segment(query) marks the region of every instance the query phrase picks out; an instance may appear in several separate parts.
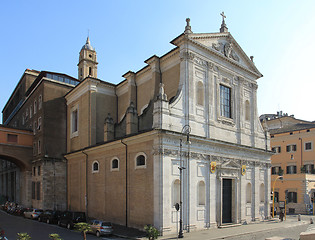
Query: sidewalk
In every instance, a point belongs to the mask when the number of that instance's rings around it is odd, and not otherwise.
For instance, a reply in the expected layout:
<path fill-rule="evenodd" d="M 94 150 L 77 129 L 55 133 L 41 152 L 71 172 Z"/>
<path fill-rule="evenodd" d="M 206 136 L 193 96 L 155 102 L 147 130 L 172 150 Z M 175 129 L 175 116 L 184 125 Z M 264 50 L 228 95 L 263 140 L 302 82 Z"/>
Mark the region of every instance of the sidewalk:
<path fill-rule="evenodd" d="M 280 228 L 287 228 L 293 226 L 304 224 L 309 224 L 312 216 L 304 215 L 301 216 L 301 221 L 298 221 L 298 215 L 289 215 L 285 221 L 281 222 L 276 218 L 273 220 L 263 222 L 251 223 L 247 225 L 243 225 L 229 228 L 218 228 L 206 230 L 187 233 L 184 233 L 184 239 L 196 240 L 205 239 L 210 240 L 227 238 L 233 236 L 238 236 L 245 235 L 250 233 L 259 232 Z M 160 239 L 177 239 L 177 235 L 172 236 L 168 236 L 158 238 Z"/>
<path fill-rule="evenodd" d="M 281 223 L 277 217 L 272 220 L 262 222 L 252 223 L 247 224 L 249 225 L 244 225 L 227 228 L 214 228 L 207 230 L 196 231 L 187 233 L 188 232 L 184 232 L 184 239 L 196 240 L 205 239 L 210 240 L 228 238 L 226 237 L 246 235 L 250 233 L 266 231 L 268 230 L 282 228 L 288 228 L 294 226 L 310 223 L 311 216 L 315 222 L 315 217 L 308 215 L 301 215 L 301 221 L 298 221 L 298 215 L 287 215 L 287 219 Z M 132 229 L 127 228 L 122 226 L 114 226 L 114 235 L 120 237 L 131 239 L 145 239 L 145 233 L 138 230 Z M 171 235 L 162 236 L 157 239 L 161 240 L 166 240 L 177 239 L 177 234 L 173 234 Z M 314 226 L 315 229 L 315 223 Z"/>

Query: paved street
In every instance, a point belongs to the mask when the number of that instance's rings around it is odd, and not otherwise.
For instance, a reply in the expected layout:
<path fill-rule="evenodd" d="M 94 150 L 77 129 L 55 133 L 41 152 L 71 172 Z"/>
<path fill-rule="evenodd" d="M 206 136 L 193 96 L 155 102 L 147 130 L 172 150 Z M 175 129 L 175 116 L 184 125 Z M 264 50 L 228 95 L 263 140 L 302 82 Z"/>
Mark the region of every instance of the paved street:
<path fill-rule="evenodd" d="M 76 240 L 83 239 L 82 235 L 75 231 L 60 227 L 56 225 L 48 224 L 28 219 L 21 217 L 10 215 L 0 210 L 0 226 L 5 232 L 5 236 L 10 240 L 17 240 L 17 233 L 26 232 L 32 237 L 32 240 L 44 240 L 49 239 L 48 235 L 51 233 L 58 233 L 62 239 L 67 240 Z M 113 237 L 107 237 L 97 238 L 96 236 L 88 234 L 87 240 L 100 239 L 123 239 L 112 236 Z"/>
<path fill-rule="evenodd" d="M 290 215 L 292 216 L 287 216 L 287 220 L 283 222 L 279 222 L 278 220 L 274 221 L 263 222 L 245 225 L 234 227 L 219 229 L 213 229 L 201 231 L 196 232 L 184 233 L 184 238 L 191 240 L 198 240 L 202 239 L 207 240 L 221 239 L 236 240 L 263 240 L 268 237 L 277 236 L 284 237 L 290 239 L 294 239 L 298 240 L 300 233 L 305 231 L 309 227 L 315 227 L 315 226 L 309 224 L 311 216 L 302 216 L 302 221 L 297 221 L 297 215 Z M 178 237 L 174 235 L 172 236 L 164 236 L 160 238 L 164 240 L 169 239 L 175 239 Z"/>

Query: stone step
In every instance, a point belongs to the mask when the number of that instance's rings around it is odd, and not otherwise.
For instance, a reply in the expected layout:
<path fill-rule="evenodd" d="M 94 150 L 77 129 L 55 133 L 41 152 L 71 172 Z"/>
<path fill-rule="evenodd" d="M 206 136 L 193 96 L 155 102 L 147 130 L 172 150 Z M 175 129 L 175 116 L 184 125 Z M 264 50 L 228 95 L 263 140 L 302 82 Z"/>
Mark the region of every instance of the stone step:
<path fill-rule="evenodd" d="M 231 223 L 226 223 L 221 225 L 217 228 L 227 228 L 241 226 L 241 224 Z"/>

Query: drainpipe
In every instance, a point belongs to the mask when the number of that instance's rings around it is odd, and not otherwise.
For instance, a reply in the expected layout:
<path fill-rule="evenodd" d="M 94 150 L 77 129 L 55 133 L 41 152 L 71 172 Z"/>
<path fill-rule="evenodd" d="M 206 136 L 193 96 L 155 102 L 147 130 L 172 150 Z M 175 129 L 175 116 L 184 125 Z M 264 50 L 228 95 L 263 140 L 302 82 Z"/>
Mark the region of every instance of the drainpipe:
<path fill-rule="evenodd" d="M 303 145 L 302 138 L 299 138 L 300 142 L 301 150 L 300 158 L 301 156 L 301 167 L 303 167 L 303 159 L 302 161 L 303 157 L 303 147 L 302 149 Z"/>
<path fill-rule="evenodd" d="M 85 194 L 85 206 L 86 218 L 88 218 L 88 154 L 86 154 L 83 150 L 82 152 L 86 157 L 85 161 L 86 165 L 86 174 L 85 189 L 86 193 Z"/>
<path fill-rule="evenodd" d="M 126 201 L 125 199 L 126 204 L 125 208 L 125 212 L 126 220 L 125 218 L 126 223 L 126 227 L 128 227 L 128 148 L 127 143 L 126 145 L 122 140 L 121 138 L 121 142 L 124 146 L 125 145 L 125 163 L 126 168 L 125 172 L 126 180 L 126 187 L 125 185 L 126 191 L 125 189 L 126 193 Z"/>

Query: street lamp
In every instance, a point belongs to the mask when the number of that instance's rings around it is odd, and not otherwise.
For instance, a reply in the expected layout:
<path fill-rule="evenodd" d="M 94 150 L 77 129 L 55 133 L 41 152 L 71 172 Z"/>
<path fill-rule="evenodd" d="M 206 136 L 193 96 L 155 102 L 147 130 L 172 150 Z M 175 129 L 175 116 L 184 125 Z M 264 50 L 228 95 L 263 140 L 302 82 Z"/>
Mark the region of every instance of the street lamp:
<path fill-rule="evenodd" d="M 180 168 L 179 166 L 180 174 L 180 202 L 179 206 L 180 210 L 180 220 L 179 224 L 180 226 L 178 236 L 178 238 L 183 238 L 183 223 L 182 218 L 183 214 L 182 207 L 182 170 L 186 169 L 186 168 L 182 166 L 182 137 L 180 140 Z M 187 144 L 190 144 L 189 135 L 191 131 L 191 129 L 189 125 L 186 125 L 182 128 L 181 133 L 182 134 L 186 134 L 187 136 Z M 188 151 L 188 155 L 189 157 L 189 153 Z"/>
<path fill-rule="evenodd" d="M 273 184 L 273 200 L 272 215 L 274 219 L 274 208 L 275 198 L 275 194 L 274 189 L 276 181 L 279 179 L 283 180 L 283 176 L 278 176 L 275 180 Z"/>

